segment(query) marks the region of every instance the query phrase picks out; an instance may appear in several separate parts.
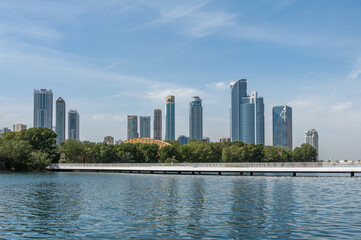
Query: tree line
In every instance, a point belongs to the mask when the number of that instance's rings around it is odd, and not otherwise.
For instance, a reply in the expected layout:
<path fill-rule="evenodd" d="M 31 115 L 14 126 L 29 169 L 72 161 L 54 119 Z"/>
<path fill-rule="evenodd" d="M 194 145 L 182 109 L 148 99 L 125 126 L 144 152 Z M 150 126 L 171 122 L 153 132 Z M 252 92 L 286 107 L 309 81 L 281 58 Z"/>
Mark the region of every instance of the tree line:
<path fill-rule="evenodd" d="M 303 144 L 293 150 L 288 148 L 250 144 L 248 144 L 238 141 L 223 143 L 208 143 L 201 141 L 192 141 L 185 145 L 181 145 L 176 141 L 172 141 L 170 145 L 159 148 L 158 144 L 134 143 L 122 143 L 118 145 L 112 145 L 104 143 L 85 143 L 70 139 L 64 141 L 61 146 L 56 145 L 56 135 L 52 130 L 45 128 L 33 128 L 19 132 L 8 132 L 3 134 L 0 140 L 0 170 L 13 171 L 22 171 L 41 170 L 50 164 L 59 162 L 64 163 L 156 163 L 160 162 L 164 163 L 175 162 L 302 162 L 317 161 L 317 154 L 315 148 L 308 144 Z"/>

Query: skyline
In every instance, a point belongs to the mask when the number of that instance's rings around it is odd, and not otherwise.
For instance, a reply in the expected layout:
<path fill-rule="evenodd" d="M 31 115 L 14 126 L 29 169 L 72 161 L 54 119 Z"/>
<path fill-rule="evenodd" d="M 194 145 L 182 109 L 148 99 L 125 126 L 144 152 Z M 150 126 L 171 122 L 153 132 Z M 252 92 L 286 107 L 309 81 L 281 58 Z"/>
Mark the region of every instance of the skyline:
<path fill-rule="evenodd" d="M 361 154 L 359 134 L 361 130 L 361 43 L 360 1 L 323 1 L 315 2 L 293 1 L 269 1 L 249 2 L 235 1 L 221 2 L 217 1 L 147 2 L 135 0 L 106 2 L 98 1 L 63 1 L 59 3 L 39 1 L 32 1 L 31 5 L 24 1 L 0 1 L 0 78 L 4 86 L 0 91 L 0 127 L 10 127 L 15 123 L 22 123 L 32 127 L 33 105 L 31 89 L 53 89 L 54 99 L 61 96 L 67 102 L 67 109 L 77 109 L 81 114 L 80 139 L 98 141 L 109 135 L 126 140 L 126 116 L 129 114 L 151 116 L 155 107 L 164 110 L 164 97 L 171 94 L 177 96 L 176 120 L 176 136 L 188 134 L 188 104 L 191 96 L 201 96 L 204 109 L 204 134 L 214 141 L 229 135 L 229 82 L 247 77 L 250 91 L 254 89 L 265 99 L 265 145 L 272 145 L 272 106 L 289 104 L 293 109 L 293 145 L 298 146 L 304 142 L 304 131 L 314 127 L 320 134 L 320 159 L 345 159 L 358 160 Z"/>

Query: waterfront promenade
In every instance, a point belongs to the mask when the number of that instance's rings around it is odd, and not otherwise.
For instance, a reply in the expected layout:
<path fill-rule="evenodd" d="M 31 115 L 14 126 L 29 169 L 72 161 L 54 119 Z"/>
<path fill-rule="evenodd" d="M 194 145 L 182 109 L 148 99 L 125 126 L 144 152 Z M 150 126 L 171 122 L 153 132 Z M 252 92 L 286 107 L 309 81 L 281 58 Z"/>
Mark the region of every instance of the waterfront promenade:
<path fill-rule="evenodd" d="M 47 169 L 53 171 L 106 171 L 133 173 L 167 174 L 216 174 L 220 175 L 233 173 L 239 175 L 248 175 L 252 176 L 256 173 L 287 173 L 293 176 L 297 176 L 298 173 L 346 173 L 353 177 L 357 173 L 361 173 L 361 163 L 334 163 L 312 162 L 295 162 L 285 163 L 148 163 L 82 163 L 58 163 L 50 165 Z"/>

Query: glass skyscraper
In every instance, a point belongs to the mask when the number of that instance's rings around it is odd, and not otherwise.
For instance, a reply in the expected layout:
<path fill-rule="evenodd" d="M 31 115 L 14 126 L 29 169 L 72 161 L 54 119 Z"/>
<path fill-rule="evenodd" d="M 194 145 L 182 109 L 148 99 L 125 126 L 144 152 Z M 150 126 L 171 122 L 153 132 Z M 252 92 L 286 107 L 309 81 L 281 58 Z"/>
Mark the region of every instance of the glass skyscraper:
<path fill-rule="evenodd" d="M 309 129 L 309 130 L 305 132 L 305 143 L 307 143 L 309 144 L 316 149 L 317 155 L 317 160 L 319 160 L 319 139 L 318 132 L 314 129 Z"/>
<path fill-rule="evenodd" d="M 57 135 L 56 139 L 56 143 L 59 144 L 61 144 L 65 139 L 66 120 L 66 105 L 64 100 L 60 97 L 56 100 L 56 122 L 55 131 Z"/>
<path fill-rule="evenodd" d="M 190 139 L 198 140 L 202 140 L 203 134 L 203 112 L 202 103 L 201 99 L 197 96 L 194 96 L 191 101 L 190 103 L 189 118 L 189 133 Z"/>
<path fill-rule="evenodd" d="M 127 139 L 130 139 L 138 137 L 138 116 L 136 115 L 130 115 L 128 116 L 127 117 Z"/>
<path fill-rule="evenodd" d="M 231 130 L 231 141 L 240 141 L 244 142 L 248 144 L 252 143 L 259 144 L 264 144 L 264 107 L 263 98 L 258 96 L 257 92 L 255 91 L 252 92 L 251 96 L 247 95 L 247 79 L 240 79 L 235 82 L 231 83 L 231 108 L 230 112 L 231 116 Z"/>
<path fill-rule="evenodd" d="M 171 140 L 175 140 L 175 97 L 171 95 L 166 97 L 166 101 L 165 118 L 165 140 L 167 141 Z"/>
<path fill-rule="evenodd" d="M 34 119 L 34 127 L 42 127 L 52 129 L 53 105 L 53 95 L 52 90 L 48 90 L 44 89 L 38 90 L 34 89 Z"/>
<path fill-rule="evenodd" d="M 146 138 L 150 138 L 151 133 L 150 135 L 151 117 L 149 116 L 140 116 L 139 120 L 140 122 L 140 137 Z"/>
<path fill-rule="evenodd" d="M 79 142 L 79 113 L 76 111 L 78 110 L 70 110 L 68 114 L 68 138 L 71 139 L 78 140 Z"/>
<path fill-rule="evenodd" d="M 291 149 L 292 151 L 292 108 L 288 106 L 284 105 L 279 105 L 281 106 L 274 106 L 273 109 L 273 146 L 278 146 L 287 147 Z"/>
<path fill-rule="evenodd" d="M 153 131 L 154 139 L 158 140 L 162 140 L 162 113 L 161 109 L 155 109 L 154 112 L 154 127 Z"/>

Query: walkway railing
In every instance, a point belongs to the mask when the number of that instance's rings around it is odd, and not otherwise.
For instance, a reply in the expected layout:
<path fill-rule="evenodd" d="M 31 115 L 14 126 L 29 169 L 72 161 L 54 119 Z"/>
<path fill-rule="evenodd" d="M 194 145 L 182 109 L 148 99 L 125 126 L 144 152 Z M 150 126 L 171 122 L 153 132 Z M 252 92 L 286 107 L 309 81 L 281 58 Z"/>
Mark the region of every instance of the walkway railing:
<path fill-rule="evenodd" d="M 168 167 L 173 166 L 194 167 L 225 168 L 229 167 L 234 168 L 238 167 L 245 168 L 292 168 L 296 168 L 323 167 L 361 167 L 361 162 L 342 163 L 322 162 L 269 162 L 261 163 L 263 162 L 251 163 L 233 163 L 227 162 L 229 163 L 55 163 L 50 165 L 48 169 L 58 169 L 64 167 L 97 167 L 101 168 L 112 167 L 159 167 L 166 166 Z"/>

